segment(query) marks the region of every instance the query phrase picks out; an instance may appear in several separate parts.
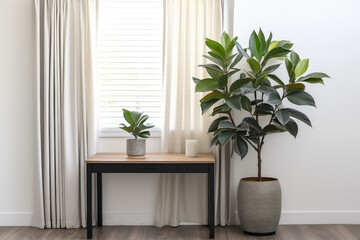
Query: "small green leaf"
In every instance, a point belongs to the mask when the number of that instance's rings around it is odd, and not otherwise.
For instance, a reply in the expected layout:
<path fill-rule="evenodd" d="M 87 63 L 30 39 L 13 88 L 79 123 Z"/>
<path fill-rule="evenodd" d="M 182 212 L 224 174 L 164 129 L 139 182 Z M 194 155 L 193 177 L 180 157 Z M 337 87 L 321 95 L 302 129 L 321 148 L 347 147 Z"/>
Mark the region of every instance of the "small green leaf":
<path fill-rule="evenodd" d="M 251 79 L 249 78 L 242 78 L 244 79 L 239 79 L 237 80 L 233 83 L 232 84 L 230 87 L 230 93 L 231 93 L 240 88 L 251 81 Z"/>
<path fill-rule="evenodd" d="M 269 46 L 268 51 L 269 52 L 277 46 L 280 42 L 281 41 L 276 41 L 272 42 Z"/>
<path fill-rule="evenodd" d="M 289 120 L 284 126 L 285 129 L 293 136 L 295 137 L 293 138 L 296 138 L 298 131 L 298 127 L 295 121 L 291 119 L 289 119 Z"/>
<path fill-rule="evenodd" d="M 265 103 L 263 103 L 259 104 L 255 109 L 258 111 L 261 111 L 267 113 L 272 113 L 274 111 L 274 107 L 269 104 Z"/>
<path fill-rule="evenodd" d="M 252 109 L 251 104 L 251 100 L 250 102 L 249 98 L 244 95 L 242 96 L 241 97 L 241 104 L 243 109 L 251 113 Z"/>
<path fill-rule="evenodd" d="M 311 127 L 312 125 L 310 119 L 303 113 L 297 110 L 290 108 L 285 108 L 290 114 L 293 117 L 303 122 Z"/>
<path fill-rule="evenodd" d="M 280 109 L 276 111 L 275 114 L 278 120 L 283 126 L 289 121 L 290 117 L 290 113 L 285 109 Z"/>
<path fill-rule="evenodd" d="M 309 78 L 305 80 L 298 80 L 295 82 L 304 82 L 313 84 L 318 83 L 324 84 L 324 81 L 320 78 Z"/>
<path fill-rule="evenodd" d="M 275 81 L 277 83 L 282 86 L 286 86 L 285 85 L 280 79 L 280 78 L 275 75 L 269 74 L 268 77 Z"/>
<path fill-rule="evenodd" d="M 266 101 L 267 103 L 275 105 L 281 104 L 281 99 L 278 93 L 277 92 L 275 93 L 270 93 L 267 100 Z"/>
<path fill-rule="evenodd" d="M 239 135 L 237 135 L 236 142 L 238 151 L 240 154 L 241 159 L 242 159 L 247 155 L 248 151 L 248 146 L 245 140 L 243 140 L 243 138 Z"/>
<path fill-rule="evenodd" d="M 217 53 L 224 59 L 225 59 L 225 50 L 223 46 L 219 43 L 213 40 L 206 38 L 205 44 L 213 51 Z"/>
<path fill-rule="evenodd" d="M 195 88 L 195 92 L 201 92 L 212 91 L 218 88 L 219 87 L 218 82 L 216 79 L 203 79 L 198 82 Z"/>
<path fill-rule="evenodd" d="M 229 67 L 231 69 L 237 65 L 243 57 L 241 54 L 238 54 L 235 59 Z"/>
<path fill-rule="evenodd" d="M 250 127 L 254 128 L 258 133 L 262 131 L 262 129 L 258 123 L 254 118 L 250 117 L 247 117 L 242 120 L 247 123 Z"/>
<path fill-rule="evenodd" d="M 132 116 L 130 111 L 125 109 L 121 109 L 123 110 L 123 116 L 126 121 L 130 124 L 133 125 L 135 122 L 133 118 L 132 120 Z"/>
<path fill-rule="evenodd" d="M 292 77 L 294 69 L 293 71 L 293 65 L 289 59 L 287 58 L 285 58 L 285 65 L 288 73 L 289 79 L 290 77 L 290 82 L 293 82 L 295 76 L 294 74 L 294 77 Z"/>
<path fill-rule="evenodd" d="M 268 60 L 272 58 L 279 57 L 284 57 L 291 51 L 289 50 L 284 48 L 278 47 L 275 48 L 268 52 L 266 56 L 265 55 L 265 60 Z"/>
<path fill-rule="evenodd" d="M 250 37 L 249 42 L 249 47 L 251 52 L 253 56 L 255 56 L 258 61 L 260 61 L 262 57 L 260 45 L 260 41 L 258 36 L 255 31 L 253 31 Z"/>
<path fill-rule="evenodd" d="M 224 120 L 220 122 L 218 126 L 218 129 L 237 129 L 236 126 L 229 121 L 228 120 Z"/>
<path fill-rule="evenodd" d="M 230 107 L 237 110 L 241 110 L 241 96 L 239 95 L 234 95 L 231 97 L 227 100 L 226 99 L 226 104 Z"/>
<path fill-rule="evenodd" d="M 300 62 L 300 58 L 298 54 L 296 52 L 292 51 L 290 55 L 290 58 L 293 66 L 295 66 Z"/>
<path fill-rule="evenodd" d="M 200 101 L 201 102 L 206 101 L 212 99 L 219 99 L 223 98 L 223 95 L 219 92 L 212 92 L 208 94 L 203 97 Z"/>
<path fill-rule="evenodd" d="M 297 105 L 308 105 L 316 107 L 313 97 L 309 94 L 303 91 L 293 91 L 287 94 L 287 96 L 288 100 L 293 103 Z"/>
<path fill-rule="evenodd" d="M 254 73 L 256 74 L 260 71 L 261 67 L 260 63 L 256 60 L 253 58 L 248 58 L 247 61 L 251 68 Z"/>
<path fill-rule="evenodd" d="M 138 135 L 139 137 L 144 138 L 149 138 L 150 136 L 150 132 L 148 131 L 142 131 L 144 132 L 140 132 Z"/>
<path fill-rule="evenodd" d="M 267 40 L 266 45 L 266 51 L 270 51 L 268 50 L 271 43 L 272 37 L 272 32 L 270 32 L 270 34 Z"/>
<path fill-rule="evenodd" d="M 208 131 L 208 133 L 216 131 L 218 128 L 219 123 L 224 120 L 226 120 L 229 118 L 227 117 L 220 117 L 216 119 L 210 124 Z"/>
<path fill-rule="evenodd" d="M 225 63 L 223 61 L 211 56 L 203 55 L 204 58 L 206 58 L 215 63 L 223 68 L 225 68 Z"/>
<path fill-rule="evenodd" d="M 269 74 L 267 73 L 272 73 L 274 71 L 278 68 L 280 68 L 278 67 L 282 64 L 274 64 L 276 65 L 272 65 L 266 68 L 263 72 L 264 73 Z"/>
<path fill-rule="evenodd" d="M 313 73 L 312 73 L 298 79 L 299 80 L 305 80 L 313 78 L 330 78 L 327 74 L 320 72 L 315 72 Z"/>
<path fill-rule="evenodd" d="M 219 141 L 222 146 L 226 145 L 226 143 L 230 141 L 230 139 L 234 136 L 236 132 L 234 131 L 226 130 L 224 130 L 219 133 L 218 138 Z"/>
<path fill-rule="evenodd" d="M 192 78 L 194 83 L 196 84 L 201 80 L 199 78 L 193 77 Z"/>
<path fill-rule="evenodd" d="M 266 49 L 266 42 L 265 37 L 260 27 L 258 35 L 260 42 L 260 50 L 261 56 L 262 56 Z"/>
<path fill-rule="evenodd" d="M 305 73 L 308 68 L 309 60 L 310 59 L 304 59 L 300 61 L 297 65 L 295 69 L 295 78 L 297 78 Z"/>
<path fill-rule="evenodd" d="M 248 58 L 250 57 L 242 47 L 239 43 L 236 42 L 235 44 L 239 53 L 240 54 L 245 57 Z"/>
<path fill-rule="evenodd" d="M 218 53 L 213 51 L 209 51 L 208 54 L 213 57 L 223 62 L 225 61 L 225 57 L 222 56 Z"/>
<path fill-rule="evenodd" d="M 227 75 L 221 75 L 219 79 L 219 88 L 223 89 L 224 88 L 226 87 L 228 83 L 228 79 Z"/>
<path fill-rule="evenodd" d="M 260 86 L 257 90 L 258 91 L 265 94 L 265 95 L 269 95 L 271 93 L 277 93 L 277 91 L 271 87 L 264 86 Z"/>
<path fill-rule="evenodd" d="M 299 90 L 304 91 L 305 89 L 305 85 L 300 83 L 294 83 L 286 85 L 286 89 L 289 91 L 295 90 Z"/>
<path fill-rule="evenodd" d="M 276 133 L 280 133 L 286 131 L 284 128 L 279 125 L 280 126 L 272 124 L 271 124 L 269 125 L 268 125 L 264 127 L 264 132 L 265 130 L 266 134 Z"/>
<path fill-rule="evenodd" d="M 220 73 L 224 72 L 222 70 L 218 65 L 214 64 L 201 64 L 203 65 L 198 65 L 198 67 L 203 67 L 209 69 L 211 69 Z"/>
<path fill-rule="evenodd" d="M 219 143 L 218 140 L 218 135 L 216 135 L 216 137 L 215 135 L 211 141 L 210 146 L 210 151 L 213 147 L 213 146 L 218 144 Z"/>
<path fill-rule="evenodd" d="M 228 34 L 224 31 L 221 36 L 221 43 L 224 48 L 225 50 L 229 44 L 231 40 Z"/>
<path fill-rule="evenodd" d="M 201 102 L 200 107 L 201 105 L 202 114 L 203 114 L 215 104 L 219 99 L 209 99 L 211 100 Z"/>

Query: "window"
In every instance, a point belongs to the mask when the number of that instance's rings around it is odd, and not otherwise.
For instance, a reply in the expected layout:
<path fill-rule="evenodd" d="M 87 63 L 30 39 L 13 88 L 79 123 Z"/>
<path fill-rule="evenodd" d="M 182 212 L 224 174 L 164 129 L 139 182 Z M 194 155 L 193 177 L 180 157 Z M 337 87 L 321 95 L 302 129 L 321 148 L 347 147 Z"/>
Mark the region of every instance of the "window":
<path fill-rule="evenodd" d="M 98 50 L 97 57 L 99 100 L 99 123 L 101 131 L 101 136 L 118 136 L 121 131 L 118 127 L 119 123 L 125 123 L 122 113 L 122 107 L 131 110 L 142 111 L 150 116 L 148 122 L 156 125 L 155 129 L 160 127 L 161 119 L 161 76 L 162 54 L 162 0 L 99 0 Z"/>

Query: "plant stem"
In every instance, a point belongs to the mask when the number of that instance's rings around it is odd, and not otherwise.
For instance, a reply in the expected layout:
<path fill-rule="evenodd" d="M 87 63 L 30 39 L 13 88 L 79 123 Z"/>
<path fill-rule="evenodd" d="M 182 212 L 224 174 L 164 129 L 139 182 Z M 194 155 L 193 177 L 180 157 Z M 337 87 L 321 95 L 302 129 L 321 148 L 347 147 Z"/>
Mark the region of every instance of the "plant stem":
<path fill-rule="evenodd" d="M 228 117 L 229 115 L 230 119 L 234 126 L 236 126 L 234 121 L 230 112 L 228 112 Z"/>
<path fill-rule="evenodd" d="M 257 147 L 253 144 L 252 145 L 251 141 L 245 138 L 242 138 L 247 142 L 257 151 L 258 151 Z"/>
<path fill-rule="evenodd" d="M 260 144 L 260 147 L 258 144 L 258 150 L 257 148 L 258 157 L 257 155 L 258 159 L 258 181 L 262 181 L 262 178 L 261 169 L 262 171 L 261 166 L 262 161 L 261 158 L 261 152 L 262 148 Z"/>

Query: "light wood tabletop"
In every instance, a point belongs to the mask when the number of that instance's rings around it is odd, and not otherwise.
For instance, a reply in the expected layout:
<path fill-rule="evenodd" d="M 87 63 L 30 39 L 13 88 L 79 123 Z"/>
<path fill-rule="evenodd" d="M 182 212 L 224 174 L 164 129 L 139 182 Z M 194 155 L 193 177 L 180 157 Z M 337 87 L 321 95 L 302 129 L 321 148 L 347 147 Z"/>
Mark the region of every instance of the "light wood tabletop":
<path fill-rule="evenodd" d="M 123 153 L 98 153 L 86 160 L 86 163 L 144 163 L 142 164 L 151 163 L 163 164 L 174 163 L 178 164 L 181 163 L 187 164 L 185 163 L 215 163 L 214 155 L 210 153 L 201 153 L 197 154 L 197 157 L 186 157 L 185 154 L 167 153 L 149 153 L 142 157 L 130 157 Z"/>

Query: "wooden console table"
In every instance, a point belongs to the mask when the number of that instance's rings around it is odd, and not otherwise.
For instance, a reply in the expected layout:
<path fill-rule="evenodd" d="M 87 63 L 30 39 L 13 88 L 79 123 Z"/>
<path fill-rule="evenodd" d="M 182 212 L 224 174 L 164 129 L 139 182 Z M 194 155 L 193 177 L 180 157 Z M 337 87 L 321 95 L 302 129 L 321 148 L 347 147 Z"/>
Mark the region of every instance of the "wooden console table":
<path fill-rule="evenodd" d="M 213 154 L 198 154 L 198 156 L 193 158 L 187 157 L 183 154 L 146 154 L 146 156 L 141 158 L 129 158 L 126 154 L 114 153 L 98 153 L 86 160 L 87 170 L 87 238 L 91 239 L 93 234 L 92 233 L 92 173 L 97 173 L 97 198 L 98 226 L 102 226 L 102 173 L 208 173 L 208 217 L 209 237 L 214 238 L 214 164 L 215 162 Z"/>

